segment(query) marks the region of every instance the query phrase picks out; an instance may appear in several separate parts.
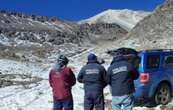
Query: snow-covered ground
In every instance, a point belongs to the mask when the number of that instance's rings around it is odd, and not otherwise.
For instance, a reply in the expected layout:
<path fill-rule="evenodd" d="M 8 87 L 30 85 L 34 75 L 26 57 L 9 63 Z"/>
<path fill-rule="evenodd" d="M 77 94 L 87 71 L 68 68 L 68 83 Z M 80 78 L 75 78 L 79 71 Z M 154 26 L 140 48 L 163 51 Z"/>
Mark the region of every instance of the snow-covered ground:
<path fill-rule="evenodd" d="M 0 90 L 0 98 L 2 103 L 0 103 L 0 110 L 39 110 L 37 109 L 44 110 L 50 110 L 52 107 L 52 92 L 48 82 L 48 74 L 52 64 L 48 65 L 42 65 L 27 63 L 22 63 L 14 61 L 8 60 L 0 60 L 0 72 L 3 74 L 31 74 L 32 76 L 36 76 L 41 77 L 44 79 L 40 82 L 36 83 L 30 85 L 27 89 L 22 86 L 13 86 L 2 88 Z M 76 86 L 73 87 L 74 101 L 74 109 L 77 110 L 82 110 L 83 98 L 84 95 L 83 90 L 83 85 L 77 83 Z M 70 65 L 74 69 L 76 76 L 80 67 L 80 66 Z"/>
<path fill-rule="evenodd" d="M 4 36 L 3 34 L 0 34 L 0 44 L 7 45 L 8 47 L 9 43 L 9 39 Z"/>
<path fill-rule="evenodd" d="M 0 110 L 51 110 L 52 108 L 53 103 L 52 98 L 52 92 L 48 82 L 48 77 L 49 71 L 52 65 L 51 63 L 47 63 L 43 64 L 18 62 L 16 61 L 1 59 L 0 62 L 0 72 L 3 74 L 30 74 L 33 76 L 37 76 L 43 78 L 43 80 L 39 82 L 31 84 L 26 88 L 25 89 L 22 85 L 16 86 L 10 86 L 2 88 L 0 88 Z M 104 51 L 102 48 L 98 48 L 96 47 L 82 53 L 74 56 L 70 58 L 70 63 L 69 65 L 73 70 L 76 76 L 77 76 L 80 69 L 85 63 L 86 61 L 86 55 L 90 52 L 95 52 L 100 56 L 105 58 L 107 62 L 104 66 L 107 67 L 109 63 L 109 61 L 103 52 Z M 78 83 L 72 89 L 74 101 L 74 110 L 83 110 L 83 102 L 84 96 L 83 85 Z M 111 100 L 111 97 L 109 92 L 109 88 L 108 86 L 105 90 L 105 94 L 107 94 L 105 100 Z M 162 109 L 161 109 L 159 105 L 158 107 L 151 109 L 152 110 L 169 110 L 173 110 L 172 108 L 168 109 L 168 107 L 165 108 L 167 109 L 163 109 L 164 108 L 162 105 Z M 135 107 L 134 110 L 150 110 L 149 108 L 143 107 Z M 173 106 L 171 103 L 169 107 Z"/>

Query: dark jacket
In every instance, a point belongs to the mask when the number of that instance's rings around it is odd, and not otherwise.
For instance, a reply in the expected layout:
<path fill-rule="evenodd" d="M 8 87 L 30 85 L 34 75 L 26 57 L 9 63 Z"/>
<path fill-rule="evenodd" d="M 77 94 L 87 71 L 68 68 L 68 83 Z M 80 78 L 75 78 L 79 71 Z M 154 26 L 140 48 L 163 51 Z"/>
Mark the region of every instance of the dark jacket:
<path fill-rule="evenodd" d="M 53 91 L 53 95 L 55 99 L 65 99 L 70 98 L 72 97 L 71 90 L 72 86 L 76 83 L 76 79 L 71 69 L 67 67 L 65 67 L 59 71 L 55 69 L 52 69 L 50 72 L 49 76 L 49 80 L 50 86 L 51 86 Z"/>
<path fill-rule="evenodd" d="M 81 69 L 79 73 L 78 78 L 77 78 L 80 83 L 84 83 L 84 86 L 85 92 L 90 92 L 97 91 L 101 93 L 103 92 L 103 88 L 107 85 L 106 80 L 106 71 L 104 67 L 96 62 L 92 61 L 94 62 L 90 61 L 92 62 L 89 62 Z"/>
<path fill-rule="evenodd" d="M 135 91 L 134 84 L 134 80 L 135 80 L 139 77 L 139 73 L 138 72 L 132 64 L 127 61 L 125 57 L 121 56 L 117 56 L 119 57 L 115 57 L 112 62 L 109 68 L 108 67 L 107 76 L 107 83 L 110 84 L 110 85 L 112 89 L 112 95 L 114 96 L 118 96 L 127 95 L 133 93 Z"/>

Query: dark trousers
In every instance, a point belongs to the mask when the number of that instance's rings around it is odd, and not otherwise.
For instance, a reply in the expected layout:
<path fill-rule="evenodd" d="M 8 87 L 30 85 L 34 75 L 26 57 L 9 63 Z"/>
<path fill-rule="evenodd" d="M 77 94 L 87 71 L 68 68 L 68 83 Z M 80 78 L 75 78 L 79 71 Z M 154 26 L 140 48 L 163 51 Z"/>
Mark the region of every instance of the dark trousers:
<path fill-rule="evenodd" d="M 54 102 L 53 110 L 73 110 L 73 99 L 71 98 L 67 99 L 60 100 L 54 99 L 54 101 L 53 104 Z"/>
<path fill-rule="evenodd" d="M 94 106 L 96 110 L 104 110 L 104 98 L 103 93 L 91 92 L 93 91 L 85 93 L 84 104 L 84 110 L 93 110 L 94 108 Z"/>

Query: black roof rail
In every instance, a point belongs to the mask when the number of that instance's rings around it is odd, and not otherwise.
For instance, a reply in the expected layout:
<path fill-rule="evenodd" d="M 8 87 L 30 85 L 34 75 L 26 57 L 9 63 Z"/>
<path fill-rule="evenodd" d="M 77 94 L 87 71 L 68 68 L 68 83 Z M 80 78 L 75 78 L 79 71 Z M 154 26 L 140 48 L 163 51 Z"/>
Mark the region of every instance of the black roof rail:
<path fill-rule="evenodd" d="M 173 51 L 173 49 L 149 49 L 147 50 L 143 50 L 141 51 L 148 52 L 168 52 Z"/>

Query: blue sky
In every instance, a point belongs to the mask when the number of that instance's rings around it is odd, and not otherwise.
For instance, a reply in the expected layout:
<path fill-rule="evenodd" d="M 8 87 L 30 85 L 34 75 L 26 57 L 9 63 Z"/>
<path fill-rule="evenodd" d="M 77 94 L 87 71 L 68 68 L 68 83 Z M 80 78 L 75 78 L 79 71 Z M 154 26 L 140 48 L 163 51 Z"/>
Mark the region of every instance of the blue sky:
<path fill-rule="evenodd" d="M 76 21 L 88 18 L 89 17 L 93 16 L 105 10 L 110 9 L 125 9 L 140 10 L 151 11 L 155 9 L 157 5 L 158 5 L 164 2 L 166 0 L 1 0 L 0 3 L 0 9 L 3 10 L 13 11 L 22 12 L 30 14 L 40 15 L 51 16 L 55 16 L 65 20 Z"/>

